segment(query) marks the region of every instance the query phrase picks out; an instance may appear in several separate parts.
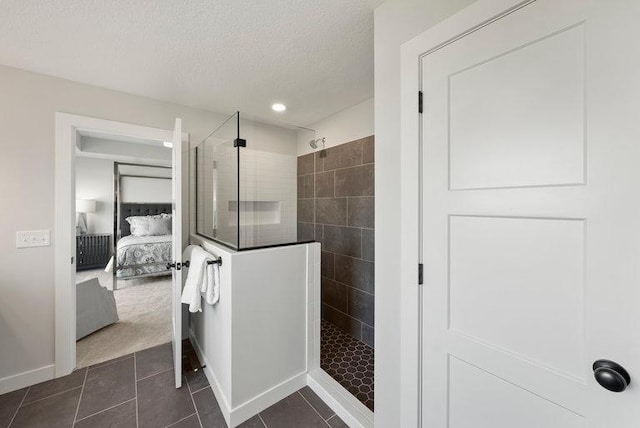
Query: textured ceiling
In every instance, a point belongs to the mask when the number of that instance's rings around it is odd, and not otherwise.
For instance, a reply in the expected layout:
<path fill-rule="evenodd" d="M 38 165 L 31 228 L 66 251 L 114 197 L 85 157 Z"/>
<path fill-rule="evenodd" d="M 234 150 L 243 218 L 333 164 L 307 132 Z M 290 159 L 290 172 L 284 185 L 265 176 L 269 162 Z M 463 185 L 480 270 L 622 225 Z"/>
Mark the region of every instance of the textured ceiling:
<path fill-rule="evenodd" d="M 261 118 L 279 120 L 298 125 L 306 125 L 373 96 L 373 10 L 382 0 L 60 0 L 0 0 L 0 64 L 33 71 L 112 89 L 224 113 L 239 110 Z M 289 107 L 286 113 L 277 115 L 269 110 L 272 102 L 283 102 Z"/>

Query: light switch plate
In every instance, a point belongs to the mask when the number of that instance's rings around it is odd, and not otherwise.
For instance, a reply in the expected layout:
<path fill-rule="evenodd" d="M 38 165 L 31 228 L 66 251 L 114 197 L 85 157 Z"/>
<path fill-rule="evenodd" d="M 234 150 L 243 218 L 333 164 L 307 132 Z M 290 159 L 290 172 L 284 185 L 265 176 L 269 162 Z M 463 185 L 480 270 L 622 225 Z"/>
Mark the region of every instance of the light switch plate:
<path fill-rule="evenodd" d="M 16 248 L 39 247 L 46 246 L 50 246 L 50 230 L 38 230 L 34 231 L 16 231 Z"/>

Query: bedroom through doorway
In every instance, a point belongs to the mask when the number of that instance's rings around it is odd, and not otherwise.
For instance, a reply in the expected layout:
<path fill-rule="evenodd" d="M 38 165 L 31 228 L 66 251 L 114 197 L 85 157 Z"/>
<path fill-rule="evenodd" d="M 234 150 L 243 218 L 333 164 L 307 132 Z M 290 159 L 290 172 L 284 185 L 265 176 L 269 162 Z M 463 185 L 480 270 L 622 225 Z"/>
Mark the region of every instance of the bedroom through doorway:
<path fill-rule="evenodd" d="M 75 165 L 76 319 L 76 368 L 86 367 L 151 348 L 151 353 L 170 354 L 172 335 L 172 283 L 171 270 L 166 267 L 172 260 L 172 147 L 168 142 L 86 132 L 79 132 L 75 153 Z"/>

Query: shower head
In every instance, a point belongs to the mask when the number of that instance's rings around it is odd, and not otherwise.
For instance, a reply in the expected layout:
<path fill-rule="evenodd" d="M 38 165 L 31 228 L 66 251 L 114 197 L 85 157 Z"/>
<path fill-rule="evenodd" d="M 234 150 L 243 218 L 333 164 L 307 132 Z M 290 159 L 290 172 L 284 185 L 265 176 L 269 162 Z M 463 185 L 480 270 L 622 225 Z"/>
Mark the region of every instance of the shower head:
<path fill-rule="evenodd" d="M 318 148 L 318 142 L 321 142 L 324 150 L 324 144 L 326 140 L 325 136 L 324 138 L 314 139 L 309 142 L 310 147 L 315 150 L 316 149 Z"/>

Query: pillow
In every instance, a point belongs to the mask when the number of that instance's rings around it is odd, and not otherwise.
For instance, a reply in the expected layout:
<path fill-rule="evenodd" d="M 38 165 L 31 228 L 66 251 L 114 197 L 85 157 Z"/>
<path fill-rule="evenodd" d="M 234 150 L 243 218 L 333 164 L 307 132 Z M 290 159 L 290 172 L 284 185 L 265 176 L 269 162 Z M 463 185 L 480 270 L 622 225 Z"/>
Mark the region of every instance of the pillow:
<path fill-rule="evenodd" d="M 131 235 L 136 236 L 147 236 L 150 234 L 148 216 L 132 216 L 125 219 L 130 225 Z"/>
<path fill-rule="evenodd" d="M 149 216 L 148 220 L 149 230 L 149 235 L 168 235 L 172 234 L 172 216 L 167 214 L 161 214 L 154 216 Z"/>
<path fill-rule="evenodd" d="M 135 216 L 127 217 L 126 220 L 130 225 L 131 235 L 136 236 L 145 236 L 168 235 L 172 234 L 172 215 L 163 213 L 158 215 L 148 216 Z"/>

